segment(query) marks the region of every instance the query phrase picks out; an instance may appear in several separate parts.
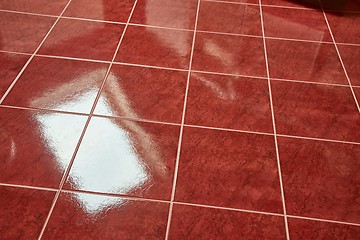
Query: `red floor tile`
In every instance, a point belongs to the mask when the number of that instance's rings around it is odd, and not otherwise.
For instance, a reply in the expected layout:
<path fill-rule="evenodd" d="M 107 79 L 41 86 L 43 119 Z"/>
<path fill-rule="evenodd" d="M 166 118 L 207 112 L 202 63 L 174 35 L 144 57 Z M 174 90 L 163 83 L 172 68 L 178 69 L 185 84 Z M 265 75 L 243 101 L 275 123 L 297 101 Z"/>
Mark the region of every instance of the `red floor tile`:
<path fill-rule="evenodd" d="M 192 69 L 197 70 L 245 75 L 266 77 L 266 72 L 263 45 L 263 40 L 259 38 L 236 36 L 229 36 L 217 34 L 201 33 L 200 32 L 196 34 L 195 48 L 194 52 Z"/>
<path fill-rule="evenodd" d="M 30 107 L 74 112 L 89 113 L 99 90 L 101 84 L 104 79 L 108 66 L 107 64 L 58 59 L 35 57 L 16 83 L 13 88 L 5 99 L 4 104 L 15 106 Z"/>
<path fill-rule="evenodd" d="M 314 239 L 321 240 L 336 239 L 357 240 L 360 235 L 360 227 L 356 226 L 324 222 L 316 221 L 312 221 L 300 219 L 296 219 L 288 218 L 289 225 L 290 237 L 293 240 Z"/>
<path fill-rule="evenodd" d="M 111 116 L 122 116 L 140 119 L 145 119 L 168 122 L 181 123 L 187 79 L 187 72 L 183 72 L 150 68 L 146 68 L 118 65 L 113 65 L 110 74 L 104 87 L 95 111 L 95 114 Z"/>
<path fill-rule="evenodd" d="M 272 81 L 272 92 L 277 132 L 280 134 L 285 134 L 338 140 L 349 141 L 360 141 L 360 117 L 353 97 L 350 88 L 346 87 L 342 87 L 326 86 L 314 84 L 281 82 L 277 81 Z"/>
<path fill-rule="evenodd" d="M 198 25 L 197 29 L 201 30 L 217 32 L 244 34 L 262 36 L 262 30 L 261 26 L 259 6 L 255 6 L 242 4 L 232 4 L 217 2 L 209 2 L 203 1 L 201 4 L 199 15 Z"/>
<path fill-rule="evenodd" d="M 94 117 L 91 121 L 76 157 L 74 164 L 70 172 L 68 181 L 65 187 L 68 189 L 78 189 L 106 193 L 113 193 L 126 195 L 169 200 L 171 192 L 172 186 L 174 167 L 178 144 L 179 127 L 136 122 L 119 119 L 101 118 Z M 99 130 L 103 133 L 99 136 Z"/>
<path fill-rule="evenodd" d="M 354 91 L 358 102 L 360 105 L 360 89 L 358 86 L 357 88 L 353 88 Z"/>
<path fill-rule="evenodd" d="M 0 50 L 10 51 L 14 51 L 28 53 L 33 53 L 39 45 L 55 21 L 55 18 L 46 17 L 40 16 L 34 16 L 22 14 L 8 13 L 4 12 L 0 12 L 0 21 L 1 25 L 0 32 Z"/>
<path fill-rule="evenodd" d="M 327 142 L 279 137 L 278 139 L 283 182 L 287 212 L 289 214 L 294 215 L 360 223 L 360 203 L 358 199 L 359 186 L 360 166 L 358 159 L 360 159 L 360 146 L 358 145 Z"/>
<path fill-rule="evenodd" d="M 61 19 L 57 24 L 38 53 L 42 54 L 72 57 L 85 58 L 110 61 L 114 54 L 124 28 L 124 25 L 86 21 L 65 19 Z"/>
<path fill-rule="evenodd" d="M 0 186 L 0 210 L 1 214 L 0 223 L 0 239 L 16 239 L 20 240 L 37 239 L 39 235 L 51 206 L 55 193 L 47 191 L 39 191 L 27 189 L 6 187 Z"/>
<path fill-rule="evenodd" d="M 272 216 L 223 210 L 180 205 L 175 204 L 173 212 L 173 219 L 171 223 L 169 239 L 173 240 L 182 239 L 197 239 L 202 240 L 215 239 L 213 240 L 231 239 L 235 240 L 242 239 L 286 239 L 284 225 L 284 221 L 283 217 Z"/>
<path fill-rule="evenodd" d="M 259 4 L 259 0 L 216 0 L 220 2 L 220 1 L 234 3 L 248 3 L 255 4 Z"/>
<path fill-rule="evenodd" d="M 267 7 L 263 7 L 264 26 L 265 30 L 265 36 L 270 37 L 276 37 L 298 39 L 306 40 L 327 41 L 332 41 L 331 37 L 329 33 L 327 24 L 323 15 L 322 11 L 318 10 L 313 10 L 291 9 L 287 8 Z"/>
<path fill-rule="evenodd" d="M 360 12 L 360 1 L 358 0 L 337 1 L 330 0 L 323 0 L 321 1 L 324 9 L 340 12 L 348 12 L 346 11 L 355 12 Z"/>
<path fill-rule="evenodd" d="M 270 75 L 273 78 L 277 78 L 315 82 L 333 83 L 344 84 L 348 85 L 348 82 L 335 47 L 333 44 L 325 44 L 308 42 L 288 41 L 267 39 L 266 43 L 267 47 Z"/>
<path fill-rule="evenodd" d="M 134 4 L 135 0 L 121 0 L 123 1 L 113 0 L 90 1 L 84 0 L 72 0 L 69 6 L 63 15 L 65 16 L 101 20 L 120 22 L 126 23 L 129 17 L 131 11 Z"/>
<path fill-rule="evenodd" d="M 19 73 L 26 62 L 30 56 L 7 53 L 4 53 L 0 52 L 0 80 L 1 78 L 0 85 L 0 98 L 1 98 L 17 75 Z"/>
<path fill-rule="evenodd" d="M 60 197 L 56 205 L 42 239 L 138 239 L 164 239 L 165 235 L 168 212 L 168 204 L 151 202 L 137 201 L 128 200 L 120 198 L 94 195 L 78 193 L 78 194 L 63 193 Z"/>
<path fill-rule="evenodd" d="M 60 14 L 65 7 L 68 1 L 69 0 L 59 0 L 55 1 L 41 0 L 32 1 L 26 0 L 0 0 L 0 9 L 7 10 L 19 11 L 35 13 L 44 14 L 56 15 L 60 15 Z"/>
<path fill-rule="evenodd" d="M 273 131 L 268 89 L 268 82 L 264 79 L 247 78 L 218 75 L 192 73 L 188 95 L 187 106 L 185 123 L 189 124 L 236 129 L 255 131 L 268 132 L 272 133 Z"/>
<path fill-rule="evenodd" d="M 360 30 L 359 25 L 360 17 L 360 13 L 345 13 L 331 12 L 327 12 L 326 15 L 328 19 L 330 26 L 336 42 L 339 43 L 351 43 L 360 44 Z"/>
<path fill-rule="evenodd" d="M 185 128 L 184 131 L 175 198 L 176 201 L 204 204 L 226 207 L 282 213 L 282 205 L 279 182 L 276 157 L 273 137 L 261 135 L 230 132 L 214 130 L 190 128 Z"/>
<path fill-rule="evenodd" d="M 44 112 L 0 108 L 0 182 L 7 183 L 47 187 L 57 187 L 70 160 L 86 121 L 86 117 Z"/>
<path fill-rule="evenodd" d="M 318 0 L 261 0 L 262 4 L 264 5 L 283 6 L 289 7 L 306 8 L 312 9 L 315 8 L 320 8 L 320 4 Z"/>
<path fill-rule="evenodd" d="M 337 45 L 342 59 L 349 77 L 353 86 L 360 86 L 360 67 L 359 69 L 360 63 L 360 57 L 359 59 L 360 53 L 360 46 L 355 46 Z"/>
<path fill-rule="evenodd" d="M 163 29 L 147 27 L 129 26 L 126 32 L 119 51 L 115 60 L 114 61 L 156 66 L 188 69 L 190 59 L 190 55 L 193 33 L 189 31 Z"/>
<path fill-rule="evenodd" d="M 134 13 L 131 19 L 132 23 L 144 24 L 149 25 L 167 27 L 186 29 L 194 29 L 196 16 L 197 6 L 198 0 L 179 0 L 175 1 L 171 0 L 159 0 L 155 1 L 151 0 L 138 0 Z"/>

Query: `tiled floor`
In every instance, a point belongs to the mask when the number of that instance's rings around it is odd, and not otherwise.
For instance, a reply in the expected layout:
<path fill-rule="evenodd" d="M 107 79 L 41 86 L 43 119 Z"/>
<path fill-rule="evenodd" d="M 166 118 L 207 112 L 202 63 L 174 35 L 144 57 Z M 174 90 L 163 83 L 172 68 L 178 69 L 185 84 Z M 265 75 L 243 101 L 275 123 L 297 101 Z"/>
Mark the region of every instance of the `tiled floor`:
<path fill-rule="evenodd" d="M 356 240 L 360 238 L 360 1 L 303 0 L 40 0 L 0 0 L 0 240 L 91 239 L 107 239 L 218 240 L 229 239 Z"/>

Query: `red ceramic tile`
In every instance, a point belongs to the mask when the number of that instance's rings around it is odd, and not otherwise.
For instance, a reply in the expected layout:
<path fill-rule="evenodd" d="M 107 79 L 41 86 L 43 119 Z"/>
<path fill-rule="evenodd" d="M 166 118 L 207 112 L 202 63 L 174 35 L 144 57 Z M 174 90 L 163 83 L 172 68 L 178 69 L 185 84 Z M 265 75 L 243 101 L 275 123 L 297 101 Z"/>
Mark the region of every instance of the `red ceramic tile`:
<path fill-rule="evenodd" d="M 63 193 L 60 197 L 54 209 L 42 239 L 119 239 L 164 239 L 165 235 L 168 212 L 168 204 L 143 201 L 135 201 L 114 197 L 102 196 L 79 193 L 77 194 Z"/>
<path fill-rule="evenodd" d="M 127 29 L 119 51 L 115 60 L 118 62 L 123 62 L 155 66 L 188 69 L 190 58 L 190 54 L 193 36 L 193 32 L 187 31 L 175 30 L 133 26 L 129 26 Z"/>
<path fill-rule="evenodd" d="M 94 1 L 80 0 L 72 0 L 69 6 L 65 11 L 64 16 L 92 19 L 101 20 L 113 21 L 126 23 L 128 19 L 133 6 L 135 0 L 124 0 L 120 1 L 116 0 L 98 0 Z"/>
<path fill-rule="evenodd" d="M 306 8 L 320 8 L 320 2 L 317 0 L 261 0 L 262 4 L 264 5 L 283 6 L 289 7 Z"/>
<path fill-rule="evenodd" d="M 55 1 L 41 0 L 32 1 L 26 0 L 0 0 L 0 9 L 18 11 L 19 11 L 44 14 L 59 15 L 65 7 L 68 1 L 69 0 L 59 0 Z"/>
<path fill-rule="evenodd" d="M 360 116 L 352 94 L 350 88 L 346 87 L 339 87 L 302 83 L 296 83 L 272 81 L 272 92 L 277 132 L 280 134 L 285 134 L 321 138 L 348 141 L 360 141 Z"/>
<path fill-rule="evenodd" d="M 198 25 L 197 29 L 201 30 L 217 32 L 234 33 L 242 34 L 255 35 L 262 36 L 262 30 L 261 26 L 259 6 L 255 6 L 242 4 L 232 4 L 217 2 L 208 2 L 204 1 L 201 4 L 199 15 Z"/>
<path fill-rule="evenodd" d="M 131 19 L 131 22 L 134 23 L 150 25 L 157 26 L 178 28 L 185 29 L 194 29 L 197 7 L 198 0 L 179 0 L 175 1 L 171 0 L 159 0 L 155 1 L 151 0 L 138 0 L 134 13 Z"/>
<path fill-rule="evenodd" d="M 355 94 L 358 102 L 360 105 L 360 89 L 358 86 L 357 88 L 353 88 Z"/>
<path fill-rule="evenodd" d="M 291 41 L 275 40 L 267 39 L 267 47 L 270 75 L 273 78 L 278 78 L 306 81 L 345 84 L 348 84 L 348 82 L 335 47 L 333 44 Z"/>
<path fill-rule="evenodd" d="M 70 160 L 86 121 L 86 117 L 63 114 L 30 111 L 2 108 L 0 108 L 0 182 L 7 183 L 38 186 L 49 187 L 57 187 Z"/>
<path fill-rule="evenodd" d="M 184 132 L 178 176 L 177 181 L 175 197 L 176 201 L 204 204 L 219 206 L 282 213 L 282 205 L 273 136 L 240 133 L 214 130 L 191 128 L 185 127 Z"/>
<path fill-rule="evenodd" d="M 358 160 L 360 159 L 360 146 L 356 145 L 308 140 L 287 138 L 278 138 L 283 182 L 287 212 L 288 214 L 334 220 L 360 223 L 360 204 L 359 197 L 360 165 Z"/>
<path fill-rule="evenodd" d="M 226 73 L 266 77 L 266 72 L 263 45 L 263 40 L 260 38 L 237 36 L 233 36 L 217 34 L 203 33 L 198 32 L 196 35 L 195 48 L 194 52 L 192 69 L 197 70 Z"/>
<path fill-rule="evenodd" d="M 259 4 L 259 0 L 215 0 L 221 2 L 221 1 L 225 2 L 236 3 L 248 3 L 255 4 Z"/>
<path fill-rule="evenodd" d="M 360 12 L 360 1 L 358 0 L 351 0 L 341 1 L 325 0 L 321 0 L 323 8 L 327 10 L 337 11 L 338 12 L 349 12 L 347 11 L 354 12 Z"/>
<path fill-rule="evenodd" d="M 124 28 L 124 25 L 106 23 L 86 21 L 69 19 L 61 19 L 57 24 L 43 45 L 39 52 L 41 54 L 85 58 L 111 61 Z"/>
<path fill-rule="evenodd" d="M 68 181 L 65 187 L 68 189 L 78 189 L 97 192 L 109 193 L 169 200 L 172 188 L 174 167 L 178 144 L 179 127 L 136 122 L 119 119 L 101 118 L 94 117 L 91 121 L 76 157 L 74 164 L 70 172 Z"/>
<path fill-rule="evenodd" d="M 89 113 L 99 90 L 101 84 L 104 79 L 108 66 L 107 64 L 48 58 L 35 57 L 21 76 L 8 95 L 4 100 L 4 104 L 15 106 L 30 107 L 74 112 Z"/>
<path fill-rule="evenodd" d="M 360 17 L 360 13 L 345 13 L 331 12 L 327 12 L 326 15 L 328 19 L 330 26 L 336 42 L 339 43 L 351 43 L 360 44 L 360 32 L 359 25 Z"/>
<path fill-rule="evenodd" d="M 11 51 L 23 52 L 28 53 L 33 53 L 39 45 L 55 21 L 55 18 L 39 16 L 34 16 L 30 15 L 1 12 L 0 13 L 0 21 L 1 25 L 0 32 L 0 50 Z"/>
<path fill-rule="evenodd" d="M 359 65 L 360 67 L 360 57 L 359 59 L 360 53 L 360 46 L 353 46 L 337 45 L 342 59 L 349 77 L 353 86 L 360 86 L 360 70 Z"/>
<path fill-rule="evenodd" d="M 309 10 L 295 9 L 272 7 L 263 7 L 263 15 L 264 19 L 265 35 L 268 37 L 276 37 L 298 39 L 306 40 L 327 41 L 332 41 L 331 37 L 329 33 L 327 24 L 323 15 L 322 11 L 318 10 Z"/>
<path fill-rule="evenodd" d="M 189 124 L 236 129 L 256 131 L 267 132 L 273 132 L 267 80 L 262 79 L 235 77 L 229 76 L 192 73 L 188 95 L 187 106 L 185 123 Z"/>
<path fill-rule="evenodd" d="M 11 84 L 26 62 L 30 56 L 7 53 L 4 53 L 0 52 L 0 98 L 1 98 Z"/>
<path fill-rule="evenodd" d="M 284 221 L 283 217 L 274 216 L 239 212 L 207 208 L 202 208 L 190 206 L 179 205 L 175 204 L 172 216 L 169 239 L 174 240 L 180 239 L 219 240 L 227 239 L 231 240 L 248 239 L 266 239 L 270 240 L 275 239 L 286 239 L 284 225 Z"/>
<path fill-rule="evenodd" d="M 183 72 L 150 68 L 146 68 L 118 65 L 113 65 L 109 76 L 104 87 L 95 111 L 95 114 L 111 116 L 123 116 L 131 118 L 146 119 L 169 122 L 181 123 L 184 101 L 187 77 L 188 72 Z"/>
<path fill-rule="evenodd" d="M 326 222 L 314 221 L 299 219 L 288 218 L 290 237 L 293 240 L 313 239 L 320 240 L 336 239 L 351 240 L 357 240 L 360 235 L 360 227 L 356 226 L 340 224 Z"/>
<path fill-rule="evenodd" d="M 41 230 L 51 206 L 55 193 L 48 191 L 40 191 L 18 188 L 7 188 L 0 185 L 0 209 L 1 213 L 0 224 L 0 239 L 16 239 L 20 240 L 37 239 L 41 231 Z"/>

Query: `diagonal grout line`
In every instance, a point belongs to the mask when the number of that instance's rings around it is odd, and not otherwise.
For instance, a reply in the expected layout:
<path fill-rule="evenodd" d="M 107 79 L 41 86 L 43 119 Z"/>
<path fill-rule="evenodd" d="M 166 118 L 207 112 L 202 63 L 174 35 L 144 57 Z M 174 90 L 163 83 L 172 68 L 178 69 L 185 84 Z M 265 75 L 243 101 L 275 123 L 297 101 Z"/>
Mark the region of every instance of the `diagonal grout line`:
<path fill-rule="evenodd" d="M 269 97 L 271 110 L 273 127 L 274 133 L 274 138 L 276 154 L 278 170 L 279 179 L 281 194 L 283 207 L 285 228 L 287 240 L 291 240 L 290 239 L 287 216 L 285 199 L 284 192 L 282 177 L 282 174 L 280 161 L 278 144 L 277 139 L 277 134 L 275 121 L 275 117 L 273 104 L 272 95 L 270 76 L 267 52 L 265 34 L 263 15 L 262 8 L 262 4 L 261 0 L 259 0 L 260 9 L 260 13 L 262 32 L 263 38 L 264 52 L 265 62 L 268 80 Z"/>

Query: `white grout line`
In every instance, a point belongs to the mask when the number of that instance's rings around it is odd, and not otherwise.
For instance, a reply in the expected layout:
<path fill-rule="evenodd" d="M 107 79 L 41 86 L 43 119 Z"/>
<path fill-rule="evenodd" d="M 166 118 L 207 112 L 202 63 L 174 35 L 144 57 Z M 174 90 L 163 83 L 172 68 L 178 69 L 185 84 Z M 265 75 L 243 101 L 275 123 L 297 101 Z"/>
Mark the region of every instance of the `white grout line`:
<path fill-rule="evenodd" d="M 195 30 L 183 28 L 168 27 L 164 26 L 151 25 L 135 23 L 129 23 L 129 25 L 134 26 L 143 27 L 154 28 L 170 30 L 174 30 L 185 31 L 192 32 Z"/>
<path fill-rule="evenodd" d="M 265 62 L 268 80 L 269 97 L 271 110 L 272 119 L 274 135 L 274 138 L 276 153 L 277 162 L 279 179 L 281 194 L 283 207 L 284 217 L 284 221 L 286 233 L 287 240 L 291 240 L 290 239 L 287 216 L 285 199 L 282 178 L 282 174 L 280 161 L 278 145 L 277 138 L 277 134 L 275 121 L 275 117 L 273 104 L 272 97 L 271 83 L 267 53 L 265 34 L 262 7 L 261 0 L 259 0 L 260 10 L 261 24 L 262 28 L 264 51 Z"/>
<path fill-rule="evenodd" d="M 26 107 L 18 106 L 6 105 L 2 104 L 1 103 L 0 108 L 6 108 L 17 109 L 24 110 L 35 111 L 39 111 L 53 113 L 63 114 L 72 115 L 76 115 L 88 117 L 89 115 L 89 114 L 77 112 L 68 111 L 58 110 L 48 109 L 44 108 L 32 107 Z"/>
<path fill-rule="evenodd" d="M 138 64 L 122 62 L 114 62 L 115 65 L 121 65 L 132 66 L 148 68 L 160 69 L 165 70 L 180 71 L 184 72 L 188 72 L 188 70 L 186 69 L 173 68 L 169 67 L 164 67 L 148 65 Z"/>
<path fill-rule="evenodd" d="M 87 18 L 83 18 L 67 16 L 63 16 L 60 18 L 65 19 L 75 20 L 86 21 L 102 23 L 116 24 L 120 25 L 124 25 L 127 23 L 113 21 L 103 20 L 93 19 Z"/>
<path fill-rule="evenodd" d="M 27 185 L 15 184 L 4 183 L 0 183 L 0 186 L 8 187 L 19 188 L 29 189 L 36 190 L 49 191 L 54 192 L 58 191 L 58 189 L 42 187 L 39 187 Z"/>
<path fill-rule="evenodd" d="M 347 225 L 356 226 L 360 226 L 360 223 L 356 223 L 340 221 L 331 220 L 327 219 L 323 219 L 317 218 L 307 217 L 292 215 L 288 215 L 289 218 L 302 219 L 306 220 L 317 221 L 329 223 L 333 223 Z"/>
<path fill-rule="evenodd" d="M 73 57 L 59 56 L 51 55 L 39 54 L 34 55 L 37 57 L 51 58 L 60 59 L 70 60 L 83 61 L 89 62 L 104 63 L 110 64 L 111 62 L 112 61 L 98 60 L 89 59 Z"/>
<path fill-rule="evenodd" d="M 264 135 L 272 136 L 275 134 L 271 133 L 259 132 L 253 131 L 241 130 L 225 128 L 215 127 L 204 126 L 200 125 L 184 124 L 185 127 L 196 128 L 207 129 L 212 130 L 216 130 L 232 132 L 245 133 L 253 134 Z"/>
<path fill-rule="evenodd" d="M 281 78 L 270 78 L 270 80 L 274 81 L 289 82 L 300 83 L 311 84 L 327 86 L 342 87 L 347 87 L 348 89 L 349 85 L 347 84 L 340 84 L 332 83 L 320 82 L 316 82 L 300 80 L 283 79 Z"/>
<path fill-rule="evenodd" d="M 45 14 L 35 13 L 20 11 L 10 10 L 0 9 L 0 12 L 10 13 L 21 14 L 28 15 L 37 16 L 48 17 L 57 18 L 60 16 L 54 15 Z"/>

